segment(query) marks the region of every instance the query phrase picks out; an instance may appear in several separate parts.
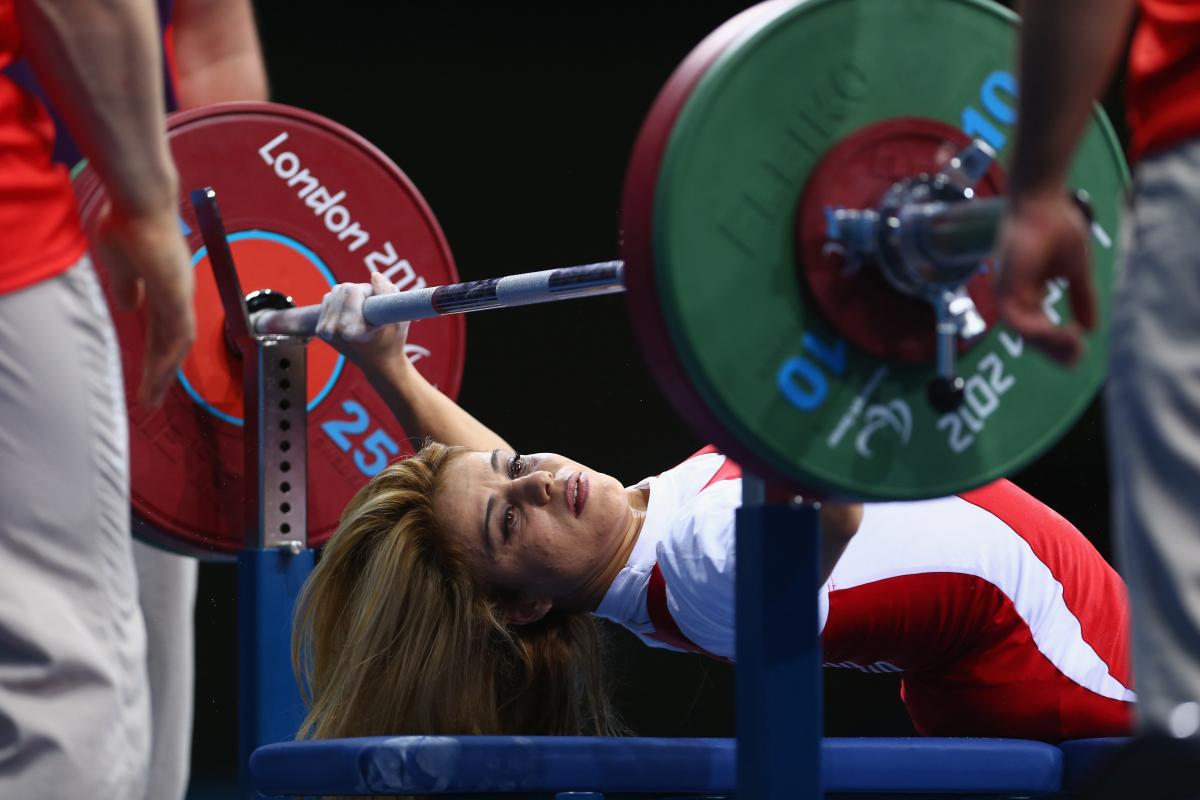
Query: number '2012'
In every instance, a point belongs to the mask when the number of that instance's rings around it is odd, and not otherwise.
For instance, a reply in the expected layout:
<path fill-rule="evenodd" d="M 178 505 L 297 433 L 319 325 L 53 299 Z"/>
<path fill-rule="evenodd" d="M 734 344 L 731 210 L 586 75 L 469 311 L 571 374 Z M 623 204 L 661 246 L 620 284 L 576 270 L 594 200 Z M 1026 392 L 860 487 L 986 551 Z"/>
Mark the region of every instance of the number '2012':
<path fill-rule="evenodd" d="M 954 412 L 942 416 L 937 423 L 937 428 L 947 432 L 949 449 L 956 454 L 962 453 L 974 443 L 975 435 L 982 431 L 988 418 L 999 408 L 1002 395 L 1008 392 L 1016 382 L 1016 376 L 1004 372 L 1004 363 L 997 353 L 993 352 L 984 356 L 977 365 L 977 372 L 966 379 L 964 398 L 965 403 Z"/>

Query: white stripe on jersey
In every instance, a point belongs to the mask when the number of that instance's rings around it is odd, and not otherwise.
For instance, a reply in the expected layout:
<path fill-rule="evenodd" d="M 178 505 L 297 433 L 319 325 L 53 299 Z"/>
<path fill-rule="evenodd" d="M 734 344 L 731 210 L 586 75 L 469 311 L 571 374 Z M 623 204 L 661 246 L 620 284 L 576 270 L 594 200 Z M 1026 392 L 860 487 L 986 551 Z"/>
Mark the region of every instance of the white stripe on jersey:
<path fill-rule="evenodd" d="M 1106 698 L 1133 702 L 1137 695 L 1113 676 L 1108 666 L 1083 638 L 1080 622 L 1064 600 L 1062 585 L 1024 539 L 995 515 L 956 496 L 918 502 L 866 504 L 863 522 L 821 593 L 821 630 L 828 617 L 828 590 L 846 589 L 894 577 L 934 572 L 947 572 L 977 576 L 989 582 L 1006 595 L 1028 627 L 1037 648 L 1063 674 L 1081 686 Z"/>
<path fill-rule="evenodd" d="M 646 599 L 650 572 L 658 560 L 657 546 L 664 539 L 683 508 L 694 500 L 727 460 L 720 453 L 706 453 L 691 458 L 657 476 L 647 478 L 635 485 L 650 489 L 649 504 L 640 534 L 627 563 L 619 572 L 596 610 L 595 615 L 617 622 L 641 637 L 650 646 L 669 649 L 676 649 L 644 635 L 655 631 L 648 616 Z M 733 511 L 740 502 L 740 494 L 726 511 L 731 525 Z"/>

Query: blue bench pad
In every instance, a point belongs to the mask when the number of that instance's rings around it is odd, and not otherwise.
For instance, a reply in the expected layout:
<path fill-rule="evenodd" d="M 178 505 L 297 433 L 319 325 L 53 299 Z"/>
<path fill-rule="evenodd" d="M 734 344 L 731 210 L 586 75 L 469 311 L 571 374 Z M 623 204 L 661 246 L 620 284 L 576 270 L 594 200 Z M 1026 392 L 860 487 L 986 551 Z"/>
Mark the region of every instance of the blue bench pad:
<path fill-rule="evenodd" d="M 1064 742 L 1059 746 L 1064 754 L 1064 789 L 1068 791 L 1077 791 L 1083 787 L 1089 777 L 1109 759 L 1113 757 L 1121 748 L 1130 743 L 1131 739 L 1122 737 L 1082 739 Z"/>
<path fill-rule="evenodd" d="M 736 788 L 736 745 L 733 739 L 462 736 L 402 736 L 278 743 L 259 748 L 251 757 L 250 772 L 255 787 L 264 795 L 375 794 L 449 794 L 577 791 L 733 794 Z M 848 793 L 888 792 L 927 793 L 1036 794 L 1057 791 L 1062 785 L 1063 759 L 1060 749 L 1040 742 L 994 739 L 876 738 L 824 739 L 823 744 L 823 774 L 826 791 Z"/>

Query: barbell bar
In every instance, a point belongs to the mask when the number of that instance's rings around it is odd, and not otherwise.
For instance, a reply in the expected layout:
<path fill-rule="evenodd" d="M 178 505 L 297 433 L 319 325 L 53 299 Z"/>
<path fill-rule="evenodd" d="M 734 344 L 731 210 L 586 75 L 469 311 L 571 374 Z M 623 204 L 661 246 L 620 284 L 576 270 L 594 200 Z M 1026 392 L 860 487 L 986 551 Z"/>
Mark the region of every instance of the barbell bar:
<path fill-rule="evenodd" d="M 524 306 L 625 292 L 624 261 L 615 260 L 417 289 L 365 299 L 363 317 L 372 325 L 417 321 L 445 315 Z M 914 203 L 903 206 L 896 215 L 898 226 L 892 232 L 899 237 L 922 243 L 921 256 L 936 265 L 944 265 L 942 284 L 955 286 L 970 279 L 990 253 L 1004 206 L 1003 198 L 997 197 L 957 203 Z M 258 335 L 314 336 L 322 306 L 314 304 L 285 309 L 267 309 L 252 314 L 251 326 Z M 843 236 L 841 229 L 852 227 L 856 238 L 860 227 L 875 226 L 878 221 L 859 212 L 830 212 L 841 215 L 837 224 L 831 224 L 831 241 Z"/>
<path fill-rule="evenodd" d="M 416 289 L 387 295 L 368 297 L 364 304 L 363 314 L 368 323 L 373 325 L 422 320 L 444 315 L 522 306 L 624 292 L 624 262 L 617 260 L 505 276 L 497 278 Z M 252 326 L 257 334 L 310 336 L 315 334 L 321 306 L 317 304 L 286 309 L 258 311 L 252 317 Z"/>

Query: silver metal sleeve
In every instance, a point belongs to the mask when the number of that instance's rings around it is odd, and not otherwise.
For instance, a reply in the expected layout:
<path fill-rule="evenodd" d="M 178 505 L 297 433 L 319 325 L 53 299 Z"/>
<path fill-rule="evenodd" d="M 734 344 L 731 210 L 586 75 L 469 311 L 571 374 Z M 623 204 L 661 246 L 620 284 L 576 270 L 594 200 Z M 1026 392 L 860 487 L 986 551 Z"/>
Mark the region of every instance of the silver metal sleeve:
<path fill-rule="evenodd" d="M 976 264 L 990 256 L 994 247 L 1001 218 L 1007 207 L 1007 197 L 990 197 L 957 203 L 929 204 L 927 213 L 913 220 L 918 227 L 915 238 L 928 259 L 939 265 L 950 265 L 960 263 Z"/>
<path fill-rule="evenodd" d="M 280 310 L 265 310 L 251 314 L 251 327 L 257 335 L 281 335 L 310 336 L 314 335 L 320 314 L 321 305 L 312 305 Z"/>

